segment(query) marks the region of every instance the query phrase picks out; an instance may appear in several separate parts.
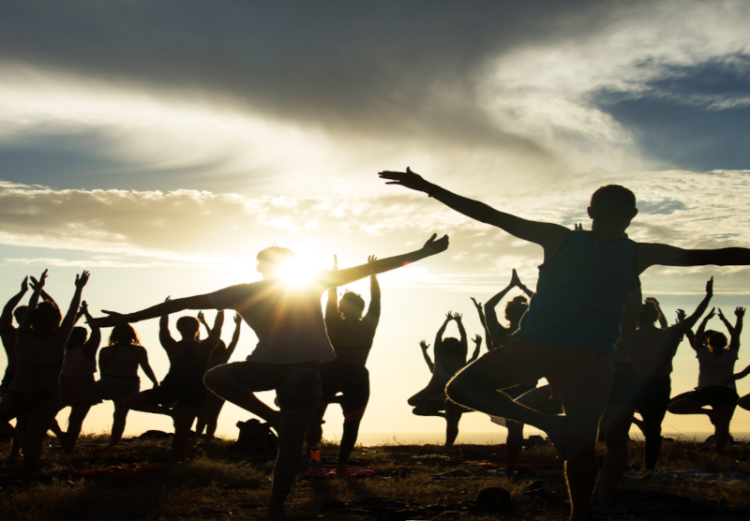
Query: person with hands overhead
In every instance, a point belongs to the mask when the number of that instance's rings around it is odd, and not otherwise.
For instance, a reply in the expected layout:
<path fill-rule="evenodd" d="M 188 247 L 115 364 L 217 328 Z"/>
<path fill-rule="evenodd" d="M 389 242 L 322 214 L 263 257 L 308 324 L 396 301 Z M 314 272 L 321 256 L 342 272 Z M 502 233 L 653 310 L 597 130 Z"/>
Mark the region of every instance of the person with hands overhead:
<path fill-rule="evenodd" d="M 91 407 L 96 403 L 101 403 L 95 389 L 96 357 L 101 341 L 101 333 L 99 328 L 91 325 L 91 336 L 84 327 L 75 326 L 67 343 L 64 361 L 60 377 L 61 408 L 71 407 L 67 432 L 62 436 L 65 453 L 71 453 L 80 434 L 83 423 Z M 89 322 L 93 320 L 89 313 L 86 301 L 82 301 L 77 319 L 83 316 Z"/>
<path fill-rule="evenodd" d="M 198 295 L 167 302 L 127 315 L 108 312 L 109 316 L 100 320 L 100 327 L 141 320 L 190 309 L 232 309 L 238 312 L 258 336 L 259 342 L 246 361 L 217 366 L 205 375 L 205 384 L 216 394 L 267 421 L 279 435 L 279 450 L 274 470 L 269 512 L 269 519 L 283 519 L 285 502 L 299 470 L 306 427 L 322 396 L 319 363 L 335 360 L 336 356 L 326 333 L 321 304 L 322 293 L 333 287 L 343 286 L 363 278 L 393 270 L 445 251 L 450 244 L 447 236 L 438 239 L 436 233 L 420 249 L 405 254 L 378 260 L 351 268 L 319 272 L 308 284 L 294 284 L 282 278 L 284 265 L 296 256 L 290 249 L 275 247 L 267 248 L 258 254 L 257 271 L 264 277 L 261 281 L 228 287 L 209 294 Z M 256 392 L 276 390 L 280 411 L 274 410 L 257 398 Z"/>
<path fill-rule="evenodd" d="M 434 345 L 434 364 L 427 353 L 429 346 L 424 340 L 420 341 L 423 356 L 432 374 L 432 378 L 426 387 L 408 400 L 408 404 L 413 407 L 413 414 L 421 416 L 435 416 L 444 418 L 446 422 L 446 446 L 453 446 L 459 432 L 458 426 L 462 415 L 466 411 L 459 406 L 447 400 L 445 389 L 447 382 L 462 368 L 478 358 L 482 342 L 482 338 L 479 334 L 474 337 L 475 348 L 471 358 L 467 362 L 468 346 L 467 337 L 460 313 L 453 313 L 449 310 L 443 323 L 436 334 Z M 459 330 L 460 340 L 453 337 L 443 338 L 447 325 L 454 320 Z"/>
<path fill-rule="evenodd" d="M 723 333 L 712 331 L 709 336 L 705 330 L 708 321 L 715 316 L 715 308 L 711 309 L 697 329 L 693 345 L 699 362 L 699 373 L 698 386 L 695 391 L 690 392 L 673 399 L 669 407 L 669 412 L 676 414 L 707 414 L 715 428 L 715 451 L 720 454 L 730 439 L 730 423 L 739 400 L 735 382 L 733 378 L 734 366 L 737 361 L 745 308 L 739 307 L 735 309 L 736 321 L 734 327 L 729 323 L 719 309 L 719 315 L 730 333 L 730 340 L 727 346 L 727 338 Z M 710 409 L 703 408 L 710 405 Z"/>
<path fill-rule="evenodd" d="M 619 321 L 626 301 L 639 284 L 639 275 L 651 266 L 742 265 L 750 265 L 750 250 L 746 248 L 728 248 L 713 250 L 690 250 L 662 244 L 635 243 L 624 233 L 637 213 L 635 195 L 620 185 L 605 185 L 594 192 L 587 212 L 593 221 L 591 231 L 568 229 L 562 225 L 525 219 L 493 208 L 483 203 L 453 193 L 424 179 L 407 168 L 406 172 L 380 172 L 380 177 L 393 184 L 422 192 L 464 215 L 499 228 L 520 239 L 540 245 L 544 252 L 536 293 L 513 338 L 500 347 L 487 353 L 461 371 L 447 387 L 448 397 L 457 403 L 493 415 L 532 425 L 546 432 L 565 459 L 573 520 L 586 519 L 598 471 L 595 449 L 597 427 L 608 397 L 614 370 L 615 343 L 620 336 Z M 563 417 L 548 416 L 516 403 L 508 396 L 496 390 L 531 381 L 545 376 L 566 410 Z"/>
<path fill-rule="evenodd" d="M 189 440 L 192 424 L 202 409 L 207 391 L 203 381 L 210 356 L 219 343 L 224 319 L 224 310 L 218 310 L 213 328 L 207 338 L 202 342 L 198 340 L 200 323 L 192 315 L 178 318 L 176 326 L 181 336 L 181 340 L 177 341 L 171 335 L 169 328 L 169 319 L 167 314 L 162 315 L 160 319 L 159 339 L 169 358 L 170 368 L 163 381 L 152 389 L 132 396 L 125 400 L 125 407 L 139 411 L 166 415 L 173 418 L 175 431 L 172 446 L 172 463 L 176 464 L 182 461 Z M 169 407 L 176 402 L 176 409 Z M 171 301 L 168 296 L 166 302 Z"/>
<path fill-rule="evenodd" d="M 76 275 L 74 295 L 64 318 L 55 303 L 50 300 L 39 301 L 47 276 L 46 269 L 38 281 L 32 277 L 33 293 L 16 334 L 15 350 L 17 363 L 17 372 L 0 404 L 0 433 L 12 437 L 11 457 L 17 457 L 22 443 L 24 460 L 24 482 L 29 485 L 37 469 L 44 439 L 51 423 L 60 408 L 60 375 L 65 355 L 65 348 L 74 326 L 81 299 L 82 292 L 89 278 L 89 271 Z M 28 424 L 22 440 L 17 430 L 10 426 L 9 420 L 26 414 Z"/>
<path fill-rule="evenodd" d="M 530 299 L 535 294 L 525 286 L 521 281 L 515 269 L 513 269 L 511 281 L 507 287 L 495 295 L 484 304 L 484 312 L 491 339 L 487 341 L 488 349 L 494 348 L 501 344 L 504 340 L 512 335 L 512 333 L 518 329 L 521 319 L 528 309 L 528 301 L 524 296 L 520 295 L 514 298 L 506 304 L 505 313 L 505 317 L 509 323 L 508 327 L 502 326 L 498 320 L 495 308 L 510 290 L 516 287 L 522 290 Z"/>
<path fill-rule="evenodd" d="M 196 436 L 200 436 L 205 430 L 204 442 L 209 442 L 214 439 L 219 416 L 226 400 L 209 391 L 207 392 L 204 405 L 197 419 L 195 432 Z M 220 365 L 228 363 L 236 348 L 239 340 L 242 321 L 242 317 L 236 313 L 234 319 L 235 329 L 228 348 L 222 339 L 219 341 L 219 345 L 215 348 L 208 362 L 207 368 L 207 372 Z M 203 312 L 198 313 L 198 319 L 210 335 L 212 330 L 206 321 Z"/>
<path fill-rule="evenodd" d="M 359 427 L 369 401 L 370 391 L 370 380 L 366 362 L 373 343 L 381 312 L 381 291 L 376 275 L 370 277 L 370 289 L 371 299 L 367 313 L 363 316 L 365 301 L 359 294 L 346 291 L 339 301 L 336 287 L 330 288 L 325 312 L 325 321 L 326 331 L 338 359 L 321 365 L 320 372 L 322 387 L 322 398 L 316 409 L 308 429 L 307 444 L 310 451 L 320 451 L 319 445 L 322 438 L 322 423 L 328 405 L 335 402 L 340 403 L 344 414 L 344 423 L 337 466 L 337 473 L 346 472 L 346 465 L 357 441 Z M 334 256 L 333 271 L 338 270 L 338 257 Z M 368 263 L 373 263 L 378 259 L 374 256 L 368 256 Z"/>

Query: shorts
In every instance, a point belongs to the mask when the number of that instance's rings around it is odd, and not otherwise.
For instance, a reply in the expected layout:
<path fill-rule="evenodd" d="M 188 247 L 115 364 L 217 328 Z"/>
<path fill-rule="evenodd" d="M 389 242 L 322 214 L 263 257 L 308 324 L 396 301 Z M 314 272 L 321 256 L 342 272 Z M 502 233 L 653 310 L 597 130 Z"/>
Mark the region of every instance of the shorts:
<path fill-rule="evenodd" d="M 650 376 L 637 374 L 637 384 L 631 402 L 639 411 L 649 408 L 667 409 L 670 402 L 671 390 L 671 378 L 668 376 Z"/>
<path fill-rule="evenodd" d="M 13 406 L 20 408 L 28 412 L 38 408 L 41 409 L 53 409 L 56 411 L 60 409 L 60 392 L 56 390 L 22 390 L 10 389 L 5 394 L 4 399 L 8 399 Z"/>
<path fill-rule="evenodd" d="M 60 375 L 60 384 L 61 406 L 64 407 L 82 404 L 92 404 L 101 402 L 97 395 L 95 388 L 95 382 L 93 374 L 78 376 L 70 376 Z"/>
<path fill-rule="evenodd" d="M 140 388 L 140 379 L 137 377 L 124 377 L 110 376 L 104 375 L 95 385 L 95 389 L 97 396 L 100 400 L 105 400 L 120 401 L 139 392 Z"/>
<path fill-rule="evenodd" d="M 320 373 L 322 388 L 322 402 L 329 403 L 340 401 L 346 421 L 362 418 L 369 400 L 370 392 L 369 372 L 365 366 L 352 364 L 341 364 L 333 362 L 324 364 L 320 368 Z M 338 393 L 342 393 L 342 398 L 334 398 Z"/>
<path fill-rule="evenodd" d="M 704 406 L 710 406 L 727 405 L 736 406 L 739 399 L 739 395 L 735 389 L 729 387 L 719 386 L 710 386 L 688 393 L 686 396 L 698 402 Z"/>
<path fill-rule="evenodd" d="M 257 392 L 276 390 L 277 400 L 281 410 L 301 410 L 315 408 L 322 397 L 321 380 L 319 362 L 308 362 L 296 364 L 272 364 L 246 361 L 233 363 L 219 366 L 211 371 L 222 371 L 227 384 L 236 389 Z"/>
<path fill-rule="evenodd" d="M 458 376 L 468 371 L 470 375 L 479 368 L 478 378 L 482 381 L 490 382 L 495 381 L 512 383 L 509 387 L 519 384 L 529 384 L 543 377 L 548 380 L 552 393 L 552 400 L 564 404 L 588 406 L 603 410 L 606 406 L 613 379 L 615 354 L 596 350 L 566 347 L 523 340 L 512 337 L 502 345 L 487 353 L 461 371 Z"/>
<path fill-rule="evenodd" d="M 200 389 L 179 389 L 166 385 L 161 385 L 145 392 L 145 395 L 153 402 L 160 405 L 168 405 L 177 402 L 177 408 L 203 407 L 205 401 L 206 391 L 205 385 Z"/>
<path fill-rule="evenodd" d="M 632 364 L 625 361 L 615 363 L 615 371 L 612 386 L 608 398 L 607 405 L 630 405 L 633 401 L 633 396 L 636 390 L 637 374 Z"/>

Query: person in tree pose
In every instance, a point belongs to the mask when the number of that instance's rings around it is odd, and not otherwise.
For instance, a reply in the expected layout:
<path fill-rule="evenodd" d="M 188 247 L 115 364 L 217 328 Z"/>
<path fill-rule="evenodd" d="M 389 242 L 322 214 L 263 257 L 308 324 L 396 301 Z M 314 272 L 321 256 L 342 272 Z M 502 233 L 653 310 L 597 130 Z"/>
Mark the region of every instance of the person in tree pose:
<path fill-rule="evenodd" d="M 225 400 L 212 392 L 207 392 L 204 405 L 197 419 L 195 432 L 196 436 L 200 436 L 205 429 L 204 441 L 208 442 L 214 438 L 219 416 L 224 405 Z M 228 362 L 235 350 L 239 340 L 242 321 L 242 317 L 237 313 L 234 318 L 235 328 L 232 338 L 228 347 L 221 339 L 219 344 L 214 350 L 209 359 L 207 367 L 207 372 L 213 368 Z M 205 319 L 204 315 L 201 311 L 198 315 L 198 319 L 205 328 L 209 336 L 212 330 Z"/>
<path fill-rule="evenodd" d="M 344 414 L 344 422 L 342 438 L 340 444 L 337 472 L 342 473 L 346 471 L 346 464 L 356 443 L 360 424 L 369 400 L 370 392 L 369 373 L 365 365 L 373 343 L 381 312 L 381 291 L 376 275 L 370 275 L 370 289 L 371 299 L 367 313 L 363 316 L 365 301 L 359 294 L 346 291 L 339 302 L 336 287 L 328 289 L 328 299 L 325 311 L 325 324 L 327 333 L 337 357 L 335 361 L 322 364 L 320 370 L 322 386 L 322 399 L 318 405 L 308 430 L 307 443 L 311 451 L 320 450 L 319 445 L 322 438 L 322 422 L 328 404 L 336 402 L 340 403 Z M 338 262 L 334 255 L 333 271 L 338 270 Z M 377 260 L 375 256 L 369 256 L 368 264 Z"/>
<path fill-rule="evenodd" d="M 82 428 L 83 423 L 91 407 L 100 401 L 95 390 L 96 356 L 101 340 L 100 328 L 91 325 L 91 332 L 90 338 L 85 327 L 74 327 L 66 346 L 65 357 L 60 377 L 61 406 L 71 408 L 68 420 L 68 429 L 64 436 L 64 449 L 66 453 L 72 452 Z M 89 323 L 92 319 L 88 311 L 87 303 L 83 301 L 77 318 L 84 315 Z"/>
<path fill-rule="evenodd" d="M 736 323 L 732 326 L 719 308 L 719 317 L 728 329 L 731 339 L 728 345 L 726 336 L 718 331 L 706 336 L 705 325 L 715 315 L 714 308 L 707 314 L 696 331 L 695 340 L 692 345 L 696 352 L 700 367 L 698 385 L 695 391 L 683 395 L 677 399 L 673 399 L 669 407 L 669 412 L 676 414 L 706 414 L 715 427 L 715 449 L 717 453 L 723 450 L 730 438 L 729 429 L 732 418 L 739 399 L 733 375 L 740 345 L 740 335 L 742 330 L 745 308 L 739 307 L 735 309 Z M 710 409 L 703 408 L 710 405 Z"/>
<path fill-rule="evenodd" d="M 595 449 L 597 426 L 606 404 L 614 373 L 615 343 L 620 335 L 620 318 L 628 298 L 639 285 L 639 275 L 652 265 L 689 266 L 710 264 L 727 265 L 750 265 L 750 249 L 728 248 L 716 250 L 688 250 L 661 244 L 634 243 L 624 233 L 637 213 L 634 194 L 623 186 L 609 185 L 599 188 L 592 196 L 588 212 L 593 221 L 591 231 L 572 231 L 560 225 L 529 220 L 496 210 L 485 204 L 460 196 L 429 182 L 409 169 L 404 172 L 381 172 L 380 176 L 391 183 L 422 192 L 467 216 L 502 229 L 521 239 L 541 245 L 544 253 L 536 294 L 513 339 L 484 355 L 457 374 L 447 387 L 448 397 L 458 404 L 493 415 L 532 425 L 546 432 L 566 461 L 566 473 L 571 501 L 571 520 L 586 519 L 598 472 Z M 563 417 L 544 415 L 515 402 L 499 390 L 535 380 L 546 376 L 556 396 L 561 399 L 565 412 Z"/>
<path fill-rule="evenodd" d="M 408 399 L 408 404 L 413 407 L 413 414 L 421 416 L 438 416 L 446 419 L 446 446 L 453 446 L 459 432 L 458 426 L 463 412 L 467 412 L 459 406 L 447 400 L 445 389 L 447 382 L 461 369 L 478 358 L 482 341 L 481 336 L 476 335 L 474 339 L 475 349 L 467 363 L 468 347 L 467 336 L 462 320 L 462 315 L 458 313 L 453 313 L 449 311 L 445 320 L 436 335 L 434 343 L 434 364 L 428 353 L 429 345 L 424 340 L 419 343 L 425 360 L 433 376 L 426 388 Z M 453 337 L 443 338 L 446 327 L 451 321 L 455 321 L 459 330 L 460 340 Z"/>
<path fill-rule="evenodd" d="M 224 312 L 219 309 L 210 335 L 202 342 L 198 340 L 200 324 L 195 317 L 187 316 L 180 317 L 175 325 L 181 336 L 181 341 L 174 340 L 170 334 L 168 313 L 163 314 L 160 319 L 159 339 L 169 358 L 170 368 L 163 381 L 152 389 L 129 397 L 123 403 L 127 408 L 139 411 L 166 415 L 173 418 L 175 431 L 172 444 L 172 465 L 182 461 L 189 440 L 192 425 L 203 407 L 207 390 L 203 382 L 210 356 L 219 343 L 224 319 Z M 176 409 L 170 408 L 176 401 Z"/>
<path fill-rule="evenodd" d="M 528 309 L 528 300 L 522 295 L 518 295 L 506 304 L 505 311 L 505 317 L 509 324 L 508 327 L 501 325 L 497 318 L 497 314 L 495 309 L 505 296 L 512 288 L 517 287 L 523 291 L 531 299 L 535 293 L 528 289 L 521 281 L 515 269 L 513 269 L 511 281 L 508 286 L 495 295 L 484 304 L 484 313 L 491 340 L 487 341 L 488 349 L 492 349 L 502 344 L 505 339 L 509 337 L 518 329 L 521 319 Z"/>
<path fill-rule="evenodd" d="M 109 312 L 109 317 L 100 319 L 100 327 L 152 318 L 189 309 L 235 309 L 256 333 L 260 341 L 247 361 L 221 365 L 211 370 L 205 377 L 205 384 L 216 394 L 267 421 L 279 435 L 279 450 L 275 466 L 269 509 L 269 519 L 284 519 L 284 502 L 292 487 L 300 466 L 303 441 L 307 425 L 322 395 L 319 368 L 320 363 L 334 360 L 336 356 L 326 334 L 320 300 L 323 292 L 333 287 L 342 286 L 363 278 L 395 269 L 446 250 L 448 246 L 448 236 L 437 239 L 434 234 L 422 248 L 406 254 L 379 260 L 348 269 L 321 272 L 308 284 L 292 284 L 281 277 L 284 265 L 296 257 L 290 249 L 276 247 L 268 248 L 259 253 L 257 270 L 264 278 L 258 282 L 233 286 L 212 293 L 179 299 L 126 315 Z M 276 390 L 280 411 L 274 410 L 257 398 L 255 392 Z"/>
<path fill-rule="evenodd" d="M 33 293 L 17 331 L 15 348 L 17 372 L 0 403 L 0 433 L 13 438 L 12 456 L 18 456 L 17 448 L 21 442 L 20 433 L 7 422 L 24 414 L 29 420 L 22 440 L 24 464 L 24 483 L 30 484 L 38 466 L 43 442 L 50 424 L 60 408 L 60 375 L 65 355 L 65 348 L 75 323 L 83 289 L 89 278 L 87 270 L 76 276 L 76 289 L 64 319 L 57 305 L 49 300 L 38 303 L 47 277 L 46 269 L 38 281 L 32 278 Z"/>
<path fill-rule="evenodd" d="M 99 399 L 113 401 L 114 407 L 113 422 L 109 447 L 118 445 L 124 432 L 129 409 L 125 404 L 125 399 L 138 394 L 140 387 L 140 380 L 138 372 L 140 366 L 155 388 L 160 385 L 149 363 L 147 350 L 141 345 L 137 332 L 131 325 L 126 323 L 114 327 L 111 332 L 107 346 L 101 349 L 99 357 L 100 380 L 95 384 L 96 394 Z"/>

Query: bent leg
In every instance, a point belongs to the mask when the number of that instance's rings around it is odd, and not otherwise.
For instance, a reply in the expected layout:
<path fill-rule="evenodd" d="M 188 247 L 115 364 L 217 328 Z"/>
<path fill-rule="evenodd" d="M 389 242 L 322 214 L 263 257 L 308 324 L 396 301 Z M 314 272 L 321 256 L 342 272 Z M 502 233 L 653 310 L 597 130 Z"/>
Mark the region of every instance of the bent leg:
<path fill-rule="evenodd" d="M 247 390 L 237 388 L 234 381 L 227 377 L 226 372 L 228 368 L 226 364 L 212 369 L 205 374 L 204 381 L 207 388 L 218 396 L 248 411 L 266 421 L 278 432 L 279 426 L 280 416 L 279 412 L 271 408 L 255 396 L 254 392 Z"/>
<path fill-rule="evenodd" d="M 180 463 L 184 458 L 185 450 L 189 441 L 191 428 L 193 423 L 202 408 L 199 407 L 183 407 L 178 409 L 174 417 L 174 422 L 175 432 L 172 443 L 173 448 L 172 453 L 172 463 Z"/>
<path fill-rule="evenodd" d="M 24 483 L 28 485 L 30 484 L 38 468 L 41 453 L 42 445 L 47 434 L 48 428 L 52 420 L 58 412 L 60 403 L 59 398 L 57 398 L 39 406 L 28 413 L 28 426 L 24 436 L 23 444 L 24 464 Z"/>
<path fill-rule="evenodd" d="M 207 399 L 206 404 L 208 408 L 206 412 L 206 429 L 205 440 L 208 441 L 214 439 L 218 423 L 218 418 L 226 401 L 217 397 L 213 398 Z M 204 411 L 206 410 L 204 406 Z"/>
<path fill-rule="evenodd" d="M 171 409 L 154 403 L 148 396 L 148 391 L 143 391 L 129 397 L 124 401 L 124 405 L 129 409 L 156 414 L 160 414 L 172 417 L 175 417 L 175 412 Z"/>
<path fill-rule="evenodd" d="M 750 394 L 741 397 L 739 400 L 737 405 L 742 408 L 746 410 L 750 410 Z"/>
<path fill-rule="evenodd" d="M 129 409 L 125 404 L 123 399 L 114 400 L 113 424 L 111 435 L 110 446 L 116 446 L 120 441 L 123 435 L 125 429 L 127 416 Z"/>
<path fill-rule="evenodd" d="M 446 441 L 445 446 L 453 446 L 459 433 L 459 422 L 464 411 L 461 406 L 457 405 L 446 400 L 445 409 L 446 431 Z"/>

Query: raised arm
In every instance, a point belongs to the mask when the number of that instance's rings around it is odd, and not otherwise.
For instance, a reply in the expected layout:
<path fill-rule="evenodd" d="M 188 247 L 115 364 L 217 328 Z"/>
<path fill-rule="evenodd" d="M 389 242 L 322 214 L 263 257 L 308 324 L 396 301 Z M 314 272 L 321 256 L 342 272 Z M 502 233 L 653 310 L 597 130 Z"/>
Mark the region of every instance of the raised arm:
<path fill-rule="evenodd" d="M 692 344 L 693 348 L 697 351 L 703 347 L 704 345 L 705 327 L 707 323 L 715 314 L 715 308 L 712 308 L 709 312 L 704 318 L 701 322 L 695 334 L 695 338 Z"/>
<path fill-rule="evenodd" d="M 341 319 L 338 307 L 338 298 L 337 287 L 335 286 L 329 288 L 325 312 L 325 320 L 327 324 L 332 321 Z M 338 264 L 337 255 L 334 255 L 333 267 L 331 271 L 338 271 Z"/>
<path fill-rule="evenodd" d="M 436 240 L 437 234 L 433 234 L 423 247 L 418 250 L 405 254 L 378 260 L 351 268 L 321 272 L 317 278 L 318 282 L 324 286 L 329 288 L 348 284 L 369 276 L 393 270 L 417 261 L 437 254 L 447 250 L 449 244 L 448 235 Z"/>
<path fill-rule="evenodd" d="M 91 360 L 95 360 L 97 351 L 98 351 L 101 341 L 101 331 L 99 327 L 92 325 L 93 319 L 89 313 L 86 301 L 81 302 L 81 311 L 90 327 L 91 332 L 87 341 L 82 347 L 82 353 Z"/>
<path fill-rule="evenodd" d="M 211 334 L 211 329 L 206 320 L 205 321 L 205 316 L 203 312 L 201 311 L 197 314 L 197 318 L 202 325 L 203 325 L 206 330 L 206 334 L 209 335 Z"/>
<path fill-rule="evenodd" d="M 452 311 L 448 311 L 446 315 L 446 319 L 439 329 L 436 334 L 435 341 L 435 349 L 437 350 L 442 343 L 442 338 L 446 328 L 449 322 L 454 319 Z"/>
<path fill-rule="evenodd" d="M 528 220 L 496 210 L 485 204 L 453 193 L 427 181 L 407 168 L 406 172 L 384 171 L 379 173 L 380 178 L 389 180 L 388 184 L 400 185 L 410 189 L 423 192 L 456 211 L 476 220 L 502 229 L 518 238 L 541 245 L 544 249 L 545 255 L 545 260 L 550 260 L 565 243 L 572 232 L 565 227 L 555 224 Z"/>
<path fill-rule="evenodd" d="M 730 348 L 739 349 L 740 347 L 740 337 L 742 330 L 743 326 L 743 322 L 745 311 L 745 307 L 737 307 L 735 310 L 735 314 L 737 318 L 736 323 L 731 335 Z"/>
<path fill-rule="evenodd" d="M 159 336 L 160 344 L 171 358 L 172 350 L 176 345 L 177 343 L 171 335 L 169 328 L 169 314 L 163 314 L 159 321 Z M 165 305 L 170 302 L 170 297 L 166 297 Z"/>
<path fill-rule="evenodd" d="M 133 323 L 163 316 L 187 310 L 212 309 L 216 309 L 207 294 L 203 294 L 174 300 L 169 300 L 146 309 L 129 314 L 121 314 L 113 311 L 101 310 L 109 316 L 95 319 L 94 320 L 98 327 L 111 327 L 128 323 Z"/>
<path fill-rule="evenodd" d="M 511 283 L 515 282 L 515 286 L 522 290 L 531 300 L 535 293 L 522 283 L 515 269 L 513 269 L 513 273 Z M 576 228 L 577 230 L 581 230 L 581 228 Z"/>
<path fill-rule="evenodd" d="M 703 299 L 699 304 L 691 315 L 680 322 L 681 334 L 686 334 L 688 330 L 691 330 L 703 314 L 705 313 L 713 295 L 713 276 L 707 281 L 705 289 L 706 293 Z M 705 327 L 705 320 L 702 326 L 704 328 L 698 331 L 702 334 Z"/>
<path fill-rule="evenodd" d="M 216 315 L 213 327 L 211 333 L 205 341 L 201 343 L 201 347 L 205 346 L 207 351 L 206 355 L 209 356 L 219 343 L 225 316 L 224 310 L 219 310 Z"/>
<path fill-rule="evenodd" d="M 3 309 L 2 313 L 0 316 L 0 327 L 7 327 L 12 326 L 13 316 L 13 312 L 21 300 L 28 290 L 28 276 L 23 279 L 19 293 L 10 298 Z"/>
<path fill-rule="evenodd" d="M 46 281 L 47 273 L 46 268 L 38 280 L 32 277 L 31 278 L 31 283 L 33 292 L 28 304 L 28 307 L 24 315 L 20 325 L 20 330 L 26 331 L 30 328 L 31 316 L 31 310 L 35 309 L 37 305 L 41 291 Z"/>
<path fill-rule="evenodd" d="M 453 317 L 458 327 L 460 335 L 460 343 L 463 351 L 468 353 L 468 345 L 466 331 L 462 322 L 462 314 L 456 312 L 453 313 Z"/>
<path fill-rule="evenodd" d="M 669 325 L 667 320 L 663 312 L 657 299 L 652 297 L 648 297 L 650 298 L 644 299 L 648 302 L 652 303 L 656 309 L 658 313 L 658 321 L 661 329 L 666 329 Z"/>
<path fill-rule="evenodd" d="M 136 350 L 139 365 L 143 370 L 146 375 L 153 384 L 154 387 L 158 387 L 159 383 L 149 363 L 148 357 L 147 350 L 141 346 L 135 346 L 141 348 Z"/>
<path fill-rule="evenodd" d="M 479 317 L 485 333 L 486 343 L 488 351 L 493 349 L 494 346 L 492 337 L 489 330 L 486 319 L 483 309 L 482 305 L 476 301 L 473 297 L 470 297 L 474 305 L 477 310 Z"/>
<path fill-rule="evenodd" d="M 90 274 L 88 271 L 83 271 L 80 275 L 76 275 L 75 285 L 76 289 L 66 314 L 62 321 L 60 328 L 56 334 L 60 335 L 66 338 L 70 336 L 75 323 L 81 300 L 82 291 L 88 281 Z"/>
<path fill-rule="evenodd" d="M 430 346 L 429 344 L 426 344 L 426 341 L 422 340 L 419 345 L 422 350 L 423 357 L 431 373 L 435 372 L 434 371 L 434 365 L 427 352 Z"/>
<path fill-rule="evenodd" d="M 520 280 L 517 276 L 516 270 L 513 268 L 510 284 L 502 290 L 489 299 L 484 306 L 485 315 L 487 320 L 493 323 L 496 323 L 497 327 L 501 327 L 498 321 L 495 308 L 510 290 L 517 285 Z"/>
<path fill-rule="evenodd" d="M 381 313 L 381 289 L 376 275 L 370 275 L 370 288 L 371 298 L 367 313 L 363 319 L 373 330 L 377 328 Z M 368 256 L 368 263 L 374 262 L 378 259 L 374 256 Z"/>
<path fill-rule="evenodd" d="M 243 320 L 241 314 L 237 313 L 234 318 L 235 325 L 235 329 L 230 343 L 226 351 L 228 360 L 232 355 L 238 344 L 241 329 L 241 325 Z"/>
<path fill-rule="evenodd" d="M 676 266 L 683 266 L 716 265 L 720 266 L 739 265 L 750 265 L 750 249 L 744 248 L 728 248 L 708 250 L 698 250 L 684 249 L 662 244 L 646 243 L 638 243 L 636 250 L 636 257 L 637 273 L 641 273 L 651 266 L 655 265 Z"/>
<path fill-rule="evenodd" d="M 467 363 L 467 366 L 470 362 L 471 363 L 477 359 L 479 355 L 482 343 L 482 338 L 481 336 L 477 334 L 473 340 L 475 344 L 475 349 Z"/>

